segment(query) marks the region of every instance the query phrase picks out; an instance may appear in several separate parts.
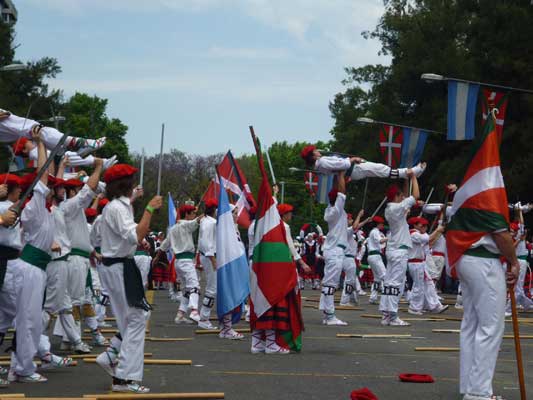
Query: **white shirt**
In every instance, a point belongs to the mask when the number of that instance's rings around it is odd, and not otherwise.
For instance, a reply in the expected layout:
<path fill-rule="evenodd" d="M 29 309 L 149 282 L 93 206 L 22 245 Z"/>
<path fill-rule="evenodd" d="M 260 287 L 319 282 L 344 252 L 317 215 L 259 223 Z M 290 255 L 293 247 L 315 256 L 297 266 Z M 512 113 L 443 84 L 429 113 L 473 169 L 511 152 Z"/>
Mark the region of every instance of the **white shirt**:
<path fill-rule="evenodd" d="M 190 252 L 195 253 L 195 247 L 193 237 L 193 233 L 198 229 L 199 225 L 197 219 L 191 220 L 183 220 L 183 219 L 176 222 L 176 223 L 170 230 L 166 239 L 161 243 L 160 250 L 167 252 L 171 247 L 173 253 L 178 254 L 186 252 Z"/>
<path fill-rule="evenodd" d="M 387 245 L 389 250 L 398 250 L 401 246 L 405 246 L 410 249 L 412 246 L 411 236 L 409 232 L 409 227 L 406 220 L 406 216 L 410 209 L 417 202 L 413 196 L 409 196 L 399 203 L 388 202 L 385 211 L 385 219 L 388 221 L 391 235 Z"/>
<path fill-rule="evenodd" d="M 9 247 L 14 248 L 20 250 L 22 249 L 21 234 L 20 224 L 16 224 L 18 225 L 11 228 L 2 226 L 0 226 L 0 245 Z M 8 210 L 14 203 L 8 200 L 0 202 L 0 214 L 2 214 Z"/>
<path fill-rule="evenodd" d="M 377 251 L 380 252 L 381 248 L 382 233 L 380 231 L 377 227 L 375 227 L 370 231 L 367 243 L 367 247 L 369 252 L 373 251 Z"/>
<path fill-rule="evenodd" d="M 437 252 L 441 253 L 446 254 L 446 240 L 444 235 L 440 235 L 433 244 L 432 249 L 433 252 Z"/>
<path fill-rule="evenodd" d="M 492 253 L 496 254 L 500 254 L 501 253 L 494 240 L 491 234 L 487 234 L 478 241 L 473 244 L 469 249 L 473 249 L 482 246 Z"/>
<path fill-rule="evenodd" d="M 351 163 L 349 158 L 344 158 L 333 156 L 323 156 L 316 160 L 314 168 L 316 171 L 328 174 L 335 172 L 349 169 L 351 167 Z"/>
<path fill-rule="evenodd" d="M 345 255 L 354 256 L 354 258 L 357 254 L 357 243 L 354 238 L 354 231 L 352 227 L 348 227 L 346 232 L 347 234 L 347 246 L 345 250 Z"/>
<path fill-rule="evenodd" d="M 408 252 L 408 259 L 414 259 L 425 260 L 426 257 L 426 253 L 425 249 L 429 242 L 429 236 L 427 233 L 423 234 L 415 229 L 411 232 L 412 246 Z"/>
<path fill-rule="evenodd" d="M 102 215 L 98 215 L 95 219 L 93 223 L 92 228 L 90 232 L 90 240 L 91 246 L 95 247 L 93 248 L 101 247 L 101 233 Z"/>
<path fill-rule="evenodd" d="M 284 222 L 285 231 L 286 233 L 286 237 L 287 243 L 294 261 L 297 261 L 301 259 L 301 256 L 295 248 L 293 239 L 292 239 L 290 227 L 287 223 Z"/>
<path fill-rule="evenodd" d="M 214 257 L 216 253 L 216 219 L 210 216 L 205 216 L 200 223 L 198 245 L 198 249 L 200 253 L 207 257 Z"/>
<path fill-rule="evenodd" d="M 124 257 L 133 258 L 137 247 L 137 234 L 136 230 L 137 226 L 133 218 L 133 211 L 129 197 L 123 196 L 113 200 L 107 204 L 102 213 L 102 220 L 100 228 L 101 232 L 101 254 L 105 257 L 114 257 L 119 258 Z"/>
<path fill-rule="evenodd" d="M 328 205 L 325 211 L 324 219 L 328 224 L 328 234 L 327 234 L 324 246 L 324 251 L 333 249 L 336 247 L 341 247 L 345 249 L 348 245 L 346 231 L 348 226 L 347 221 L 347 215 L 344 208 L 346 197 L 344 193 L 338 193 L 334 206 Z"/>
<path fill-rule="evenodd" d="M 24 232 L 26 243 L 31 245 L 49 254 L 51 253 L 51 247 L 54 240 L 55 224 L 53 216 L 46 207 L 46 197 L 50 190 L 39 180 L 33 191 L 33 195 L 31 199 L 26 205 L 21 215 L 21 222 Z"/>
<path fill-rule="evenodd" d="M 60 206 L 52 206 L 52 215 L 54 219 L 55 223 L 54 241 L 61 247 L 61 252 L 53 252 L 53 259 L 63 257 L 71 251 L 71 241 L 69 236 L 67 233 L 67 229 L 65 220 L 64 213 Z"/>
<path fill-rule="evenodd" d="M 87 221 L 84 210 L 89 207 L 93 199 L 96 195 L 89 187 L 88 185 L 84 185 L 77 195 L 62 202 L 60 205 L 64 213 L 67 230 L 71 243 L 71 248 L 76 248 L 90 253 L 93 251 L 93 247 L 91 246 L 89 230 L 87 226 Z"/>
<path fill-rule="evenodd" d="M 519 256 L 526 256 L 528 255 L 528 251 L 527 249 L 525 240 L 520 240 L 516 247 L 516 255 Z M 525 228 L 523 224 L 519 224 L 519 229 L 514 239 L 519 240 L 521 236 L 523 236 Z"/>

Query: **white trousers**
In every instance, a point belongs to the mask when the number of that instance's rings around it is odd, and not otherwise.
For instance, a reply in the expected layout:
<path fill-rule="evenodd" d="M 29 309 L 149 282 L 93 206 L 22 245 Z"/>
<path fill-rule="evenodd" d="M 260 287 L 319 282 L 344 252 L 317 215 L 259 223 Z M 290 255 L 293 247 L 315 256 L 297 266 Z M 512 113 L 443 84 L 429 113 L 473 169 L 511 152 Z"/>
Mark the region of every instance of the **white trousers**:
<path fill-rule="evenodd" d="M 201 308 L 200 315 L 203 320 L 208 320 L 210 317 L 211 311 L 213 307 L 217 292 L 217 273 L 214 267 L 210 258 L 200 255 L 200 261 L 203 267 L 203 272 L 204 270 L 206 285 L 205 283 L 204 295 Z"/>
<path fill-rule="evenodd" d="M 69 272 L 68 277 L 68 292 L 73 306 L 79 306 L 86 303 L 86 289 L 87 276 L 90 266 L 90 260 L 84 257 L 75 255 L 70 255 L 68 261 L 68 268 Z"/>
<path fill-rule="evenodd" d="M 20 260 L 9 260 L 4 283 L 0 293 L 0 321 L 4 324 L 8 322 L 11 326 L 13 319 L 16 330 L 16 351 L 11 354 L 11 369 L 20 376 L 27 376 L 33 374 L 36 368 L 33 359 L 37 352 L 42 331 L 42 309 L 46 280 L 46 272 L 37 267 Z"/>
<path fill-rule="evenodd" d="M 46 283 L 46 299 L 44 309 L 51 314 L 59 314 L 61 311 L 72 310 L 72 303 L 67 291 L 69 268 L 68 261 L 51 261 L 48 265 L 46 271 L 47 278 Z"/>
<path fill-rule="evenodd" d="M 324 271 L 324 276 L 322 280 L 322 291 L 319 305 L 319 309 L 330 315 L 335 313 L 334 298 L 334 294 L 339 285 L 340 277 L 342 270 L 345 256 L 344 255 L 344 250 L 338 246 L 333 249 L 324 251 L 324 258 L 325 262 Z"/>
<path fill-rule="evenodd" d="M 428 258 L 428 271 L 431 278 L 432 279 L 436 280 L 440 279 L 445 265 L 445 260 L 444 256 L 432 256 Z"/>
<path fill-rule="evenodd" d="M 422 311 L 424 307 L 425 297 L 425 284 L 424 280 L 425 272 L 425 262 L 416 262 L 414 263 L 408 263 L 408 269 L 410 274 L 413 281 L 413 285 L 411 291 L 409 303 L 410 308 L 415 311 Z"/>
<path fill-rule="evenodd" d="M 193 259 L 177 259 L 175 262 L 176 273 L 180 275 L 181 279 L 181 288 L 184 293 L 180 302 L 179 310 L 186 313 L 188 309 L 198 309 L 198 305 L 200 286 L 196 270 Z"/>
<path fill-rule="evenodd" d="M 122 341 L 115 376 L 120 379 L 142 381 L 143 375 L 145 334 L 146 322 L 149 317 L 149 313 L 141 309 L 128 306 L 124 286 L 123 263 L 118 263 L 110 266 L 103 266 L 100 270 L 100 278 L 103 284 L 108 290 L 112 309 L 115 316 L 118 329 L 122 337 Z"/>
<path fill-rule="evenodd" d="M 357 286 L 358 280 L 356 276 L 356 268 L 355 259 L 352 257 L 347 257 L 345 256 L 343 260 L 343 271 L 345 274 L 343 289 L 341 297 L 341 303 L 348 303 L 352 299 L 357 303 Z M 360 289 L 360 283 L 359 286 Z"/>
<path fill-rule="evenodd" d="M 520 268 L 518 280 L 514 288 L 515 295 L 516 301 L 517 306 L 521 305 L 527 310 L 533 308 L 533 301 L 525 295 L 524 290 L 524 284 L 525 278 L 529 264 L 526 260 L 519 259 Z M 511 303 L 509 298 L 507 301 L 506 311 L 511 312 Z"/>
<path fill-rule="evenodd" d="M 150 270 L 151 264 L 151 257 L 147 255 L 135 255 L 134 258 L 136 265 L 140 272 L 142 277 L 143 286 L 146 290 L 146 288 L 148 284 L 148 275 Z"/>
<path fill-rule="evenodd" d="M 408 251 L 405 249 L 392 249 L 386 251 L 387 263 L 387 268 L 384 279 L 383 286 L 383 292 L 380 301 L 380 311 L 396 314 L 398 311 L 398 304 L 403 292 L 406 275 L 408 256 Z"/>
<path fill-rule="evenodd" d="M 382 259 L 381 255 L 371 255 L 367 257 L 368 263 L 372 270 L 374 282 L 372 286 L 371 294 L 369 300 L 369 301 L 374 302 L 378 300 L 378 296 L 382 289 L 382 283 L 385 276 L 386 270 L 385 266 Z"/>
<path fill-rule="evenodd" d="M 489 397 L 493 394 L 492 383 L 498 355 L 504 331 L 504 320 L 506 293 L 505 270 L 499 259 L 484 258 L 465 255 L 459 261 L 456 268 L 461 284 L 463 304 L 463 318 L 461 326 L 460 343 L 460 393 Z"/>
<path fill-rule="evenodd" d="M 359 164 L 354 164 L 354 166 L 351 175 L 351 180 L 361 180 L 367 178 L 398 178 L 405 179 L 407 176 L 407 168 L 394 169 L 384 164 L 366 161 Z"/>

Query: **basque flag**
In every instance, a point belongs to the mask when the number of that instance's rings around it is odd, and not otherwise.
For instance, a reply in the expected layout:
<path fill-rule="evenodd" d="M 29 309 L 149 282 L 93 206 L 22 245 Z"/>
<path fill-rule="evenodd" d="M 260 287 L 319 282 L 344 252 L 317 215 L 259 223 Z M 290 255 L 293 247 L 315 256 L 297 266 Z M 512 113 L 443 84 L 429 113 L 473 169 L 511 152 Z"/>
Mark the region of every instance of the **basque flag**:
<path fill-rule="evenodd" d="M 447 140 L 473 140 L 475 136 L 475 116 L 479 89 L 479 85 L 470 83 L 449 80 L 448 85 L 448 101 Z"/>
<path fill-rule="evenodd" d="M 222 321 L 223 316 L 232 312 L 232 320 L 234 324 L 240 321 L 244 303 L 250 293 L 250 274 L 248 262 L 243 244 L 238 238 L 226 190 L 219 190 L 218 209 L 216 232 L 216 246 L 217 252 L 216 256 L 217 270 L 217 318 Z M 222 178 L 219 178 L 222 186 Z"/>
<path fill-rule="evenodd" d="M 318 174 L 318 189 L 316 193 L 316 200 L 321 204 L 327 204 L 329 200 L 328 199 L 328 193 L 332 190 L 333 184 L 334 175 L 328 174 Z"/>
<path fill-rule="evenodd" d="M 427 139 L 428 133 L 419 129 L 409 128 L 403 128 L 403 140 L 401 152 L 401 157 L 400 168 L 410 168 L 416 165 L 420 162 Z"/>

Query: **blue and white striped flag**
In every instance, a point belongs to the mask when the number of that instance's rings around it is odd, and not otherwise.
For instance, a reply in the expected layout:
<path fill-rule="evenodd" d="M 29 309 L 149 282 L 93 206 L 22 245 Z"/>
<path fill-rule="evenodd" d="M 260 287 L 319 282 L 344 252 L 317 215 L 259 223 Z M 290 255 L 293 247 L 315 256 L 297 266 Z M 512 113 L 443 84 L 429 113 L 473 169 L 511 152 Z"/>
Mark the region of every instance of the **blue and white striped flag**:
<path fill-rule="evenodd" d="M 327 204 L 329 200 L 328 199 L 328 195 L 331 190 L 333 186 L 334 175 L 328 174 L 318 174 L 318 188 L 316 194 L 316 200 L 321 204 Z"/>
<path fill-rule="evenodd" d="M 426 142 L 428 133 L 419 129 L 407 128 L 403 128 L 403 140 L 401 152 L 401 157 L 400 168 L 410 168 L 418 164 L 421 160 Z"/>
<path fill-rule="evenodd" d="M 475 136 L 475 116 L 479 89 L 479 85 L 451 80 L 448 83 L 448 117 L 447 126 L 448 130 L 447 135 L 447 140 L 473 140 Z"/>
<path fill-rule="evenodd" d="M 169 191 L 168 196 L 168 229 L 169 229 L 176 223 L 177 217 L 177 212 L 171 195 Z"/>
<path fill-rule="evenodd" d="M 250 274 L 249 267 L 243 243 L 238 238 L 226 190 L 220 190 L 218 200 L 218 209 L 216 233 L 216 246 L 217 252 L 216 256 L 217 270 L 217 318 L 222 321 L 223 316 L 233 311 L 232 320 L 234 324 L 240 321 L 245 301 L 249 295 L 250 291 L 249 280 L 250 282 Z M 222 179 L 220 179 L 221 188 L 223 185 Z"/>

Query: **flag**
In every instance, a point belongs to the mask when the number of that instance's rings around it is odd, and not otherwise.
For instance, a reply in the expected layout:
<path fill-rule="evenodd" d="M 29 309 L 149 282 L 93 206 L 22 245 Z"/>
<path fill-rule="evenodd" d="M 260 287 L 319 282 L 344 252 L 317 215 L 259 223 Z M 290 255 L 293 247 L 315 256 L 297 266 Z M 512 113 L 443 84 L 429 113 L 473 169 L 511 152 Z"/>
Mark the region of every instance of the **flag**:
<path fill-rule="evenodd" d="M 477 140 L 474 154 L 461 185 L 455 194 L 450 214 L 451 219 L 448 225 L 446 237 L 448 260 L 454 277 L 455 273 L 454 266 L 466 250 L 484 236 L 498 230 L 504 230 L 508 228 L 509 220 L 509 214 L 507 197 L 500 165 L 500 155 L 499 151 L 500 143 L 495 124 L 495 118 L 491 117 L 486 122 L 483 133 Z"/>
<path fill-rule="evenodd" d="M 249 295 L 250 291 L 249 281 L 250 275 L 248 262 L 243 244 L 238 238 L 235 228 L 227 194 L 225 190 L 220 190 L 218 200 L 217 222 L 216 231 L 216 246 L 217 252 L 216 256 L 217 270 L 217 315 L 219 320 L 222 320 L 223 316 L 233 311 L 232 319 L 234 324 L 240 321 L 244 303 Z"/>
<path fill-rule="evenodd" d="M 333 186 L 334 175 L 328 174 L 318 174 L 318 182 L 316 194 L 316 200 L 321 204 L 328 204 L 329 200 L 328 195 L 331 190 Z"/>
<path fill-rule="evenodd" d="M 383 156 L 385 164 L 392 168 L 396 168 L 399 166 L 401 159 L 401 150 L 403 141 L 403 137 L 402 130 L 398 127 L 390 125 L 382 125 L 379 135 L 379 140 L 380 150 Z"/>
<path fill-rule="evenodd" d="M 169 191 L 168 194 L 168 219 L 167 238 L 169 233 L 170 229 L 177 221 L 178 215 L 173 199 Z M 177 278 L 176 273 L 174 266 L 175 260 L 175 253 L 174 255 L 170 248 L 167 252 L 167 260 L 169 260 L 170 277 L 169 278 L 172 283 L 176 281 Z"/>
<path fill-rule="evenodd" d="M 301 346 L 301 333 L 302 329 L 301 314 L 295 294 L 295 290 L 297 282 L 297 272 L 287 242 L 285 227 L 277 209 L 277 204 L 273 198 L 267 174 L 265 168 L 259 141 L 252 133 L 262 179 L 258 197 L 258 208 L 255 226 L 254 237 L 253 263 L 250 275 L 251 279 L 250 294 L 253 305 L 255 316 L 259 318 L 277 304 L 284 300 L 288 305 L 288 309 L 283 311 L 288 314 L 288 323 L 290 327 L 288 331 L 281 332 L 279 339 L 295 350 L 299 350 Z"/>
<path fill-rule="evenodd" d="M 475 136 L 475 116 L 479 89 L 479 85 L 470 83 L 448 80 L 448 95 L 447 140 L 472 140 Z"/>
<path fill-rule="evenodd" d="M 419 163 L 421 160 L 423 152 L 427 139 L 427 132 L 414 128 L 403 128 L 403 141 L 401 151 L 401 157 L 400 168 L 411 168 Z"/>
<path fill-rule="evenodd" d="M 248 184 L 246 178 L 237 162 L 229 150 L 221 162 L 217 167 L 217 170 L 224 188 L 228 190 L 235 195 L 237 199 L 236 202 L 238 216 L 237 223 L 244 228 L 248 228 L 251 223 L 249 213 L 250 208 L 256 204 Z"/>
<path fill-rule="evenodd" d="M 304 180 L 306 189 L 308 190 L 311 195 L 316 195 L 316 194 L 318 190 L 318 175 L 312 172 L 306 172 L 304 175 Z"/>
<path fill-rule="evenodd" d="M 209 184 L 207 189 L 202 198 L 201 201 L 205 203 L 208 199 L 213 199 L 217 200 L 219 196 L 220 188 L 220 184 L 214 179 L 212 179 Z"/>
<path fill-rule="evenodd" d="M 493 90 L 489 89 L 483 89 L 482 115 L 483 121 L 483 125 L 487 119 L 487 109 L 495 108 L 499 110 L 496 116 L 496 129 L 501 140 L 508 101 L 508 93 L 497 92 Z"/>

